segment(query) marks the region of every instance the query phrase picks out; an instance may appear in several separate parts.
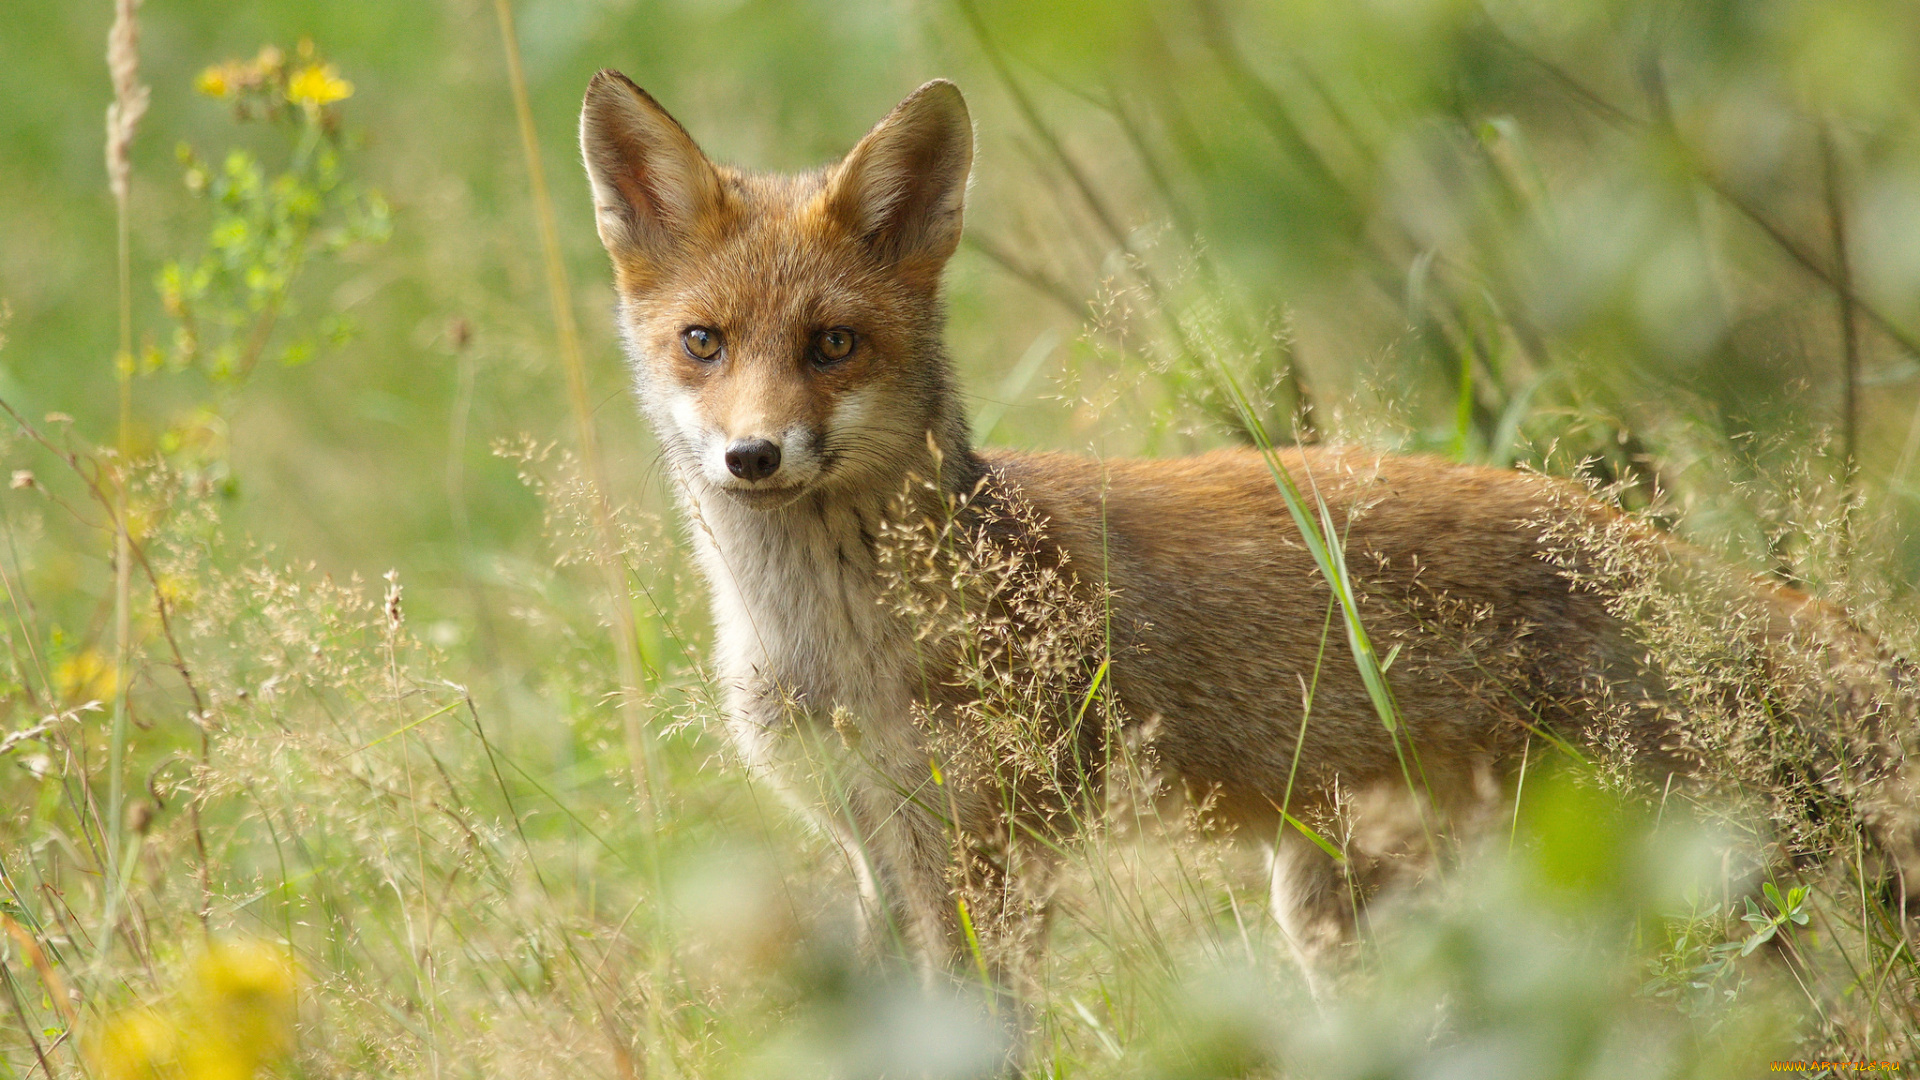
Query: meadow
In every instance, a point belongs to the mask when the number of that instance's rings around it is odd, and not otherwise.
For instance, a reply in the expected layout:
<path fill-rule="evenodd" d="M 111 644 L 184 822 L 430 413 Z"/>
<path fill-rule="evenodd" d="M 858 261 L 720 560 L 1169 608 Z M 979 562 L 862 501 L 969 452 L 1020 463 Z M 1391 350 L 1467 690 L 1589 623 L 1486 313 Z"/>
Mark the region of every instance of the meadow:
<path fill-rule="evenodd" d="M 575 138 L 580 96 L 595 69 L 617 67 L 661 100 L 716 160 L 785 171 L 831 162 L 915 85 L 944 75 L 965 91 L 978 133 L 965 240 L 948 273 L 949 339 L 982 444 L 1117 456 L 1182 454 L 1235 443 L 1346 443 L 1571 477 L 1728 568 L 1812 592 L 1909 658 L 1920 639 L 1920 14 L 1896 0 L 1662 4 L 1644 0 L 1028 0 L 461 0 L 381 5 L 0 0 L 0 532 L 0 1077 L 964 1077 L 997 1075 L 1005 1024 L 973 980 L 927 988 L 897 960 L 860 951 L 847 855 L 739 766 L 721 732 L 704 597 L 653 441 L 632 408 Z M 1811 811 L 1779 705 L 1821 681 L 1818 656 L 1777 670 L 1743 653 L 1711 598 L 1624 563 L 1615 568 L 1712 766 L 1684 790 L 1648 786 L 1620 757 L 1533 746 L 1496 826 L 1448 847 L 1429 881 L 1380 905 L 1329 996 L 1311 998 L 1268 913 L 1258 853 L 1165 794 L 1144 733 L 1062 853 L 1025 1063 L 1044 1077 L 1740 1077 L 1818 1061 L 1920 1068 L 1920 933 L 1851 804 Z M 1332 610 L 1246 617 L 1329 620 L 1328 663 L 1392 664 L 1351 644 Z M 1910 686 L 1878 691 L 1911 720 Z"/>

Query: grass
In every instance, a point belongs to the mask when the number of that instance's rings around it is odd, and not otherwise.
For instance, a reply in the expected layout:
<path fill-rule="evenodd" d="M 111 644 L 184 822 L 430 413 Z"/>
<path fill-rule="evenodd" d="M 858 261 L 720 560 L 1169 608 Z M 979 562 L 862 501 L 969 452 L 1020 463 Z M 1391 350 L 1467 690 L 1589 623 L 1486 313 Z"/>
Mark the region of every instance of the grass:
<path fill-rule="evenodd" d="M 1780 719 L 1828 687 L 1829 657 L 1743 653 L 1715 570 L 1648 566 L 1615 536 L 1600 567 L 1679 686 L 1701 754 L 1726 765 L 1687 790 L 1649 789 L 1604 740 L 1585 762 L 1535 739 L 1495 827 L 1450 840 L 1423 887 L 1383 898 L 1325 1000 L 1311 1000 L 1271 919 L 1257 849 L 1165 795 L 1145 730 L 1076 759 L 1083 724 L 1119 725 L 1101 605 L 952 527 L 899 535 L 898 601 L 974 679 L 977 739 L 942 751 L 1040 786 L 1052 823 L 1006 842 L 1043 848 L 1027 892 L 965 901 L 975 969 L 928 992 L 909 971 L 858 955 L 850 858 L 730 759 L 708 670 L 702 597 L 623 404 L 599 319 L 557 349 L 519 246 L 539 231 L 554 317 L 567 327 L 593 252 L 581 207 L 527 200 L 497 149 L 524 134 L 526 170 L 559 158 L 582 76 L 635 50 L 732 157 L 808 165 L 884 111 L 892 68 L 962 73 L 986 141 L 953 291 L 956 352 L 1005 397 L 978 410 L 1005 440 L 1122 453 L 1318 437 L 1576 476 L 1737 567 L 1815 591 L 1913 655 L 1912 286 L 1899 211 L 1916 107 L 1902 68 L 1900 11 L 1761 5 L 1768 17 L 1716 28 L 1629 5 L 1577 5 L 1563 21 L 1477 4 L 1332 16 L 1310 6 L 917 7 L 904 29 L 966 46 L 885 45 L 826 10 L 625 13 L 620 45 L 523 9 L 524 78 L 490 104 L 465 104 L 462 67 L 505 75 L 494 23 L 457 17 L 302 47 L 283 24 L 277 63 L 174 12 L 144 12 L 155 105 L 129 154 L 133 185 L 95 247 L 26 242 L 38 220 L 81 220 L 101 207 L 50 201 L 12 174 L 5 285 L 19 312 L 3 351 L 10 489 L 1 494 L 0 1076 L 965 1076 L 990 1074 L 1003 1051 L 991 983 L 1037 932 L 1049 945 L 1029 987 L 1032 1070 L 1053 1077 L 1751 1075 L 1775 1060 L 1917 1060 L 1920 965 L 1872 844 L 1853 824 L 1851 774 L 1874 732 L 1837 727 L 1808 742 Z M 1274 476 L 1330 582 L 1322 665 L 1359 663 L 1389 732 L 1397 712 L 1333 518 L 1280 469 Z M 192 73 L 230 57 L 248 98 L 188 99 Z M 917 555 L 955 560 L 968 587 L 950 594 L 914 577 Z M 791 130 L 756 127 L 758 77 L 783 88 Z M 54 269 L 97 256 L 119 295 L 93 296 Z M 1024 597 L 1025 622 L 1001 624 L 967 590 Z M 1340 817 L 1295 825 L 1343 854 L 1358 841 Z M 1075 794 L 1092 770 L 1109 781 L 1096 803 Z M 1775 766 L 1827 760 L 1838 780 Z M 1773 158 L 1735 152 L 1772 130 Z M 426 63 L 456 91 L 422 91 Z"/>

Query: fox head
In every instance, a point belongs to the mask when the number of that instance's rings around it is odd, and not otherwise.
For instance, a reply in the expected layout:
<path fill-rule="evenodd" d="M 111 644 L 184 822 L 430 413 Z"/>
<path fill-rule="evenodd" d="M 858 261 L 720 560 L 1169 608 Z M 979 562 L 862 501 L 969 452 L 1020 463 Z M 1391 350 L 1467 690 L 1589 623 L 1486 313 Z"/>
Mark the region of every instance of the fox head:
<path fill-rule="evenodd" d="M 960 240 L 964 195 L 972 157 L 972 130 L 964 99 L 952 83 L 934 80 L 913 92 L 836 164 L 799 176 L 758 175 L 715 164 L 654 99 L 619 73 L 602 70 L 588 87 L 581 118 L 582 151 L 594 198 L 598 233 L 613 262 L 621 325 L 640 400 L 675 474 L 698 494 L 717 493 L 766 510 L 790 505 L 809 492 L 887 484 L 929 457 L 929 446 L 965 451 L 965 434 L 942 345 L 941 272 Z"/>

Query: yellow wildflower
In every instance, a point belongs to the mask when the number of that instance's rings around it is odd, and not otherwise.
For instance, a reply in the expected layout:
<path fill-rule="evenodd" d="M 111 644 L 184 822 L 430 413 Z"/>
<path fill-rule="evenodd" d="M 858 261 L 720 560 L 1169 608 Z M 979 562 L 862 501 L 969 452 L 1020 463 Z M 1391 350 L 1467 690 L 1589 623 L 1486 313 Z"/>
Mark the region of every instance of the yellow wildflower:
<path fill-rule="evenodd" d="M 215 65 L 204 69 L 196 78 L 194 84 L 196 90 L 209 97 L 223 98 L 229 95 L 233 88 L 228 76 L 225 65 Z"/>
<path fill-rule="evenodd" d="M 289 101 L 311 109 L 350 97 L 354 89 L 352 83 L 341 78 L 334 64 L 308 64 L 290 78 L 287 89 L 287 97 Z"/>
<path fill-rule="evenodd" d="M 250 1080 L 294 1050 L 295 974 L 282 955 L 263 944 L 241 943 L 214 946 L 195 966 L 192 977 L 167 1006 L 133 1008 L 107 1016 L 90 1041 L 89 1056 L 98 1073 L 112 1080 L 153 1080 L 156 1076 L 197 1080 Z"/>
<path fill-rule="evenodd" d="M 78 703 L 89 700 L 111 701 L 117 688 L 116 674 L 111 661 L 97 649 L 87 648 L 59 662 L 53 669 L 52 678 L 55 690 L 65 701 Z"/>
<path fill-rule="evenodd" d="M 153 1009 L 140 1008 L 124 1011 L 112 1017 L 92 1040 L 88 1056 L 95 1069 L 109 1080 L 145 1080 L 172 1072 L 178 1061 L 180 1038 L 176 1026 Z"/>
<path fill-rule="evenodd" d="M 262 943 L 216 945 L 198 962 L 183 1018 L 191 1048 L 185 1056 L 191 1076 L 208 1078 L 230 1077 L 240 1080 L 253 1076 L 261 1066 L 290 1052 L 294 1047 L 295 977 L 284 956 Z"/>

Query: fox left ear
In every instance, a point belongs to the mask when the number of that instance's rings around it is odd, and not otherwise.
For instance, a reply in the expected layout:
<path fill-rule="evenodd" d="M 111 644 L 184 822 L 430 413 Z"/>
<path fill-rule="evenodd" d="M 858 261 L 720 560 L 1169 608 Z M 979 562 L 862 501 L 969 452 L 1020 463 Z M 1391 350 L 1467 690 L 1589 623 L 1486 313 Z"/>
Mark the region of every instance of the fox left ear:
<path fill-rule="evenodd" d="M 966 185 L 972 160 L 973 134 L 966 104 L 958 88 L 946 79 L 928 82 L 906 98 L 852 149 L 830 176 L 826 196 L 829 206 L 889 264 L 926 263 L 925 269 L 936 273 L 959 245 Z"/>
<path fill-rule="evenodd" d="M 595 203 L 597 227 L 604 246 L 617 260 L 626 255 L 644 261 L 660 259 L 684 248 L 723 203 L 722 187 L 716 170 L 687 133 L 652 97 L 618 72 L 605 69 L 592 78 L 584 101 L 579 128 L 582 152 Z"/>

